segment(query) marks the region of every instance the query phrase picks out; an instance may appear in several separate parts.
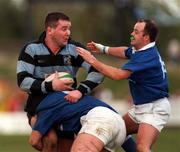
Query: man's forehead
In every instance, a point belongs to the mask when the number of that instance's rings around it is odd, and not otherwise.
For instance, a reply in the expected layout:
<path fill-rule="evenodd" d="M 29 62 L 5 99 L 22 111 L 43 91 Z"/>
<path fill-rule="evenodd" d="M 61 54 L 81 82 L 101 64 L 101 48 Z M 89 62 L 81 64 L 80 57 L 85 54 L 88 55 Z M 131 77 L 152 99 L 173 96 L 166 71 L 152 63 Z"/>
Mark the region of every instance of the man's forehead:
<path fill-rule="evenodd" d="M 145 24 L 144 22 L 137 22 L 134 27 L 134 29 L 139 30 L 144 30 Z"/>
<path fill-rule="evenodd" d="M 63 20 L 59 20 L 58 23 L 59 25 L 64 26 L 71 26 L 71 21 Z"/>

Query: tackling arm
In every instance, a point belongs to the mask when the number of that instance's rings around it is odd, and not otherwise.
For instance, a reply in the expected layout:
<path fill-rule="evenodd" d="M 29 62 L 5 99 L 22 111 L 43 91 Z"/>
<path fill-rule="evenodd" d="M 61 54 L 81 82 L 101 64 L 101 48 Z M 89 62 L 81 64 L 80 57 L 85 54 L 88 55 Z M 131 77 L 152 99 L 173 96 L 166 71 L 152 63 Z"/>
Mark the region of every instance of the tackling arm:
<path fill-rule="evenodd" d="M 105 64 L 99 61 L 92 55 L 91 54 L 91 53 L 82 48 L 78 47 L 77 46 L 77 50 L 80 56 L 81 56 L 96 69 L 101 73 L 110 78 L 114 80 L 119 80 L 127 78 L 131 75 L 131 72 L 127 70 L 125 70 L 118 68 L 113 67 Z"/>
<path fill-rule="evenodd" d="M 113 56 L 121 58 L 126 59 L 126 57 L 124 51 L 129 47 L 124 46 L 118 47 L 113 47 L 105 46 L 101 44 L 93 42 L 89 42 L 91 43 L 87 43 L 87 48 L 89 48 L 92 52 L 101 53 L 113 55 Z"/>

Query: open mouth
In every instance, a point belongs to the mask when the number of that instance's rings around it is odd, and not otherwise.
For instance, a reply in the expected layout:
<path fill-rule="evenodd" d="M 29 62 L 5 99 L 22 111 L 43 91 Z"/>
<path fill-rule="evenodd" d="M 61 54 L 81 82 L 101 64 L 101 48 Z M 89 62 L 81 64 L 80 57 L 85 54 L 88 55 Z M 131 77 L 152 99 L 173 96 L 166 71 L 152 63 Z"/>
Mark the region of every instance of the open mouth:
<path fill-rule="evenodd" d="M 63 40 L 65 44 L 66 43 L 67 43 L 69 38 L 66 38 Z"/>

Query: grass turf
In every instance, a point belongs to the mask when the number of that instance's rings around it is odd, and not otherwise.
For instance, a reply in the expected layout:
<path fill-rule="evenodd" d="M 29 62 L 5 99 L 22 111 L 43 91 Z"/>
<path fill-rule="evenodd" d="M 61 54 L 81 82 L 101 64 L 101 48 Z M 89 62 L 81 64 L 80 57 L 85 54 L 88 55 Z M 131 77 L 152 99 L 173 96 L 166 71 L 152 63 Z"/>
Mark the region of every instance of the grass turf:
<path fill-rule="evenodd" d="M 168 128 L 164 129 L 160 135 L 160 136 L 153 148 L 153 152 L 180 152 L 180 146 L 179 142 L 180 136 L 180 128 L 170 129 L 166 129 Z M 29 145 L 28 144 L 28 136 L 24 136 L 6 135 L 0 135 L 0 152 L 37 152 Z M 124 152 L 121 149 L 116 152 Z"/>

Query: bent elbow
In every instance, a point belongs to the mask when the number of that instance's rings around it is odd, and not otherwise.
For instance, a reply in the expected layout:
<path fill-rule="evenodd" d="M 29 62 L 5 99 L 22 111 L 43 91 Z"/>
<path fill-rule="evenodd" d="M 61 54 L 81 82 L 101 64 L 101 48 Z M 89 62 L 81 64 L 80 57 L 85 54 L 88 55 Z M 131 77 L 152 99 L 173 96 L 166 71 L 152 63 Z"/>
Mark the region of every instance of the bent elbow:
<path fill-rule="evenodd" d="M 123 79 L 121 75 L 115 74 L 113 74 L 113 76 L 112 74 L 110 78 L 113 80 L 119 80 Z"/>
<path fill-rule="evenodd" d="M 111 79 L 114 80 L 120 80 L 128 78 L 130 74 L 129 73 L 119 72 L 115 72 L 117 73 L 113 73 L 111 76 Z"/>

